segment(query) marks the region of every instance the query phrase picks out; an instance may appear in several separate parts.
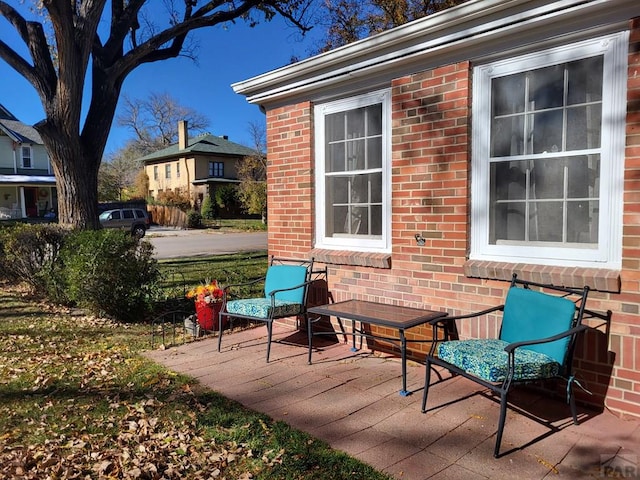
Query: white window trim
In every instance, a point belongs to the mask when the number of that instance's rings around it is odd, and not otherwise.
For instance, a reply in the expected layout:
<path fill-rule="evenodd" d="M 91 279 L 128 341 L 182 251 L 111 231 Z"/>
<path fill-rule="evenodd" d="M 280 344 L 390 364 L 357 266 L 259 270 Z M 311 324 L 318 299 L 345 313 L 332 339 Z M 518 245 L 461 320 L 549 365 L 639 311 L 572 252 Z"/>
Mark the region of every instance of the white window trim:
<path fill-rule="evenodd" d="M 470 259 L 562 266 L 578 266 L 620 269 L 622 261 L 622 223 L 624 180 L 627 64 L 629 32 L 627 31 L 593 39 L 475 67 L 473 79 L 473 126 L 471 210 L 471 246 Z M 490 78 L 584 58 L 595 55 L 604 55 L 603 104 L 602 118 L 611 126 L 607 127 L 603 123 L 601 149 L 600 210 L 598 239 L 598 247 L 594 249 L 496 245 L 489 244 L 489 161 L 490 131 L 487 127 L 491 107 Z"/>
<path fill-rule="evenodd" d="M 20 149 L 21 167 L 21 168 L 28 169 L 33 169 L 34 167 L 33 148 L 29 145 L 21 145 Z M 24 149 L 28 149 L 29 151 L 29 155 L 30 165 L 25 167 L 24 162 Z"/>
<path fill-rule="evenodd" d="M 315 208 L 315 221 L 316 231 L 315 248 L 385 253 L 391 253 L 391 113 L 391 90 L 381 90 L 357 96 L 317 105 L 314 108 L 315 132 L 315 183 L 316 187 Z M 329 114 L 363 107 L 378 103 L 382 103 L 382 231 L 382 235 L 376 238 L 368 238 L 361 236 L 344 236 L 326 237 L 325 212 L 325 141 L 324 116 Z"/>

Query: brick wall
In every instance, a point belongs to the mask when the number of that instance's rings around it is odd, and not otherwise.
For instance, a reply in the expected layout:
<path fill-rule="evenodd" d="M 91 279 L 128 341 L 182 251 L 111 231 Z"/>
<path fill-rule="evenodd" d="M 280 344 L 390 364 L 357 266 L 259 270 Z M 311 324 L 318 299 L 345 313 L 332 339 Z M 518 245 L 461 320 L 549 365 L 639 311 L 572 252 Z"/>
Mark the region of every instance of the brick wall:
<path fill-rule="evenodd" d="M 535 280 L 550 271 L 550 277 L 567 274 L 547 267 L 538 268 L 522 265 L 471 265 L 467 262 L 469 231 L 471 66 L 467 61 L 400 78 L 392 82 L 392 249 L 390 265 L 376 261 L 348 262 L 354 252 L 334 252 L 328 270 L 329 288 L 336 301 L 354 298 L 420 307 L 430 306 L 456 314 L 466 313 L 502 303 L 509 282 L 501 281 L 501 274 L 519 271 Z M 592 329 L 577 348 L 576 363 L 579 380 L 594 394 L 590 396 L 577 389 L 578 399 L 584 403 L 610 408 L 620 414 L 640 417 L 640 206 L 640 22 L 636 21 L 633 26 L 629 55 L 629 69 L 624 221 L 623 271 L 577 271 L 569 280 L 578 283 L 585 281 L 601 288 L 590 293 L 589 309 L 613 312 L 610 323 L 597 319 L 587 320 Z M 310 104 L 304 103 L 268 111 L 269 173 L 269 249 L 271 254 L 299 257 L 310 257 L 313 247 L 313 203 L 312 112 Z M 496 335 L 498 327 L 498 317 L 459 324 L 459 333 L 463 337 Z M 422 362 L 429 344 L 419 344 L 411 350 L 413 358 Z M 413 333 L 420 338 L 430 338 L 431 331 L 423 327 Z M 425 238 L 425 246 L 418 246 L 415 237 L 418 232 Z"/>
<path fill-rule="evenodd" d="M 295 258 L 306 258 L 312 245 L 313 225 L 312 207 L 313 203 L 313 185 L 312 162 L 313 129 L 311 116 L 312 110 L 310 103 L 304 103 L 267 111 L 268 179 L 267 191 L 268 199 L 268 236 L 269 254 L 279 256 Z"/>

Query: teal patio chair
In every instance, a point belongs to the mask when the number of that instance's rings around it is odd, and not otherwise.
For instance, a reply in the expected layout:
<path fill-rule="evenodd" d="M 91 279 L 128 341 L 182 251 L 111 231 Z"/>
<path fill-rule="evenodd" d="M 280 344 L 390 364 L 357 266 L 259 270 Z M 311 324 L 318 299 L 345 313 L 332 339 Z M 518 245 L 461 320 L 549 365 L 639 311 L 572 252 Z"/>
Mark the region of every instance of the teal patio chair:
<path fill-rule="evenodd" d="M 225 288 L 221 310 L 219 314 L 218 333 L 218 351 L 220 353 L 223 333 L 223 327 L 227 319 L 232 326 L 233 319 L 242 319 L 252 322 L 262 322 L 266 324 L 267 330 L 267 352 L 266 361 L 269 362 L 272 337 L 273 322 L 276 320 L 307 315 L 307 297 L 313 271 L 313 260 L 297 260 L 272 257 L 269 263 L 265 277 L 243 284 L 230 285 Z M 232 299 L 239 288 L 247 286 L 264 281 L 264 296 L 258 298 Z"/>
<path fill-rule="evenodd" d="M 572 359 L 577 335 L 588 328 L 582 322 L 589 288 L 577 289 L 557 287 L 519 280 L 514 273 L 504 304 L 471 314 L 443 318 L 432 321 L 434 340 L 444 331 L 446 341 L 434 341 L 426 360 L 425 384 L 421 411 L 425 413 L 429 390 L 432 365 L 444 367 L 453 374 L 461 375 L 489 389 L 500 396 L 500 414 L 493 457 L 498 457 L 505 422 L 509 391 L 514 385 L 541 380 L 560 378 L 566 382 L 567 400 L 570 406 L 574 424 L 578 424 L 573 388 L 575 380 L 572 370 Z M 453 320 L 465 320 L 482 316 L 502 310 L 502 320 L 499 337 L 494 339 L 446 340 Z"/>

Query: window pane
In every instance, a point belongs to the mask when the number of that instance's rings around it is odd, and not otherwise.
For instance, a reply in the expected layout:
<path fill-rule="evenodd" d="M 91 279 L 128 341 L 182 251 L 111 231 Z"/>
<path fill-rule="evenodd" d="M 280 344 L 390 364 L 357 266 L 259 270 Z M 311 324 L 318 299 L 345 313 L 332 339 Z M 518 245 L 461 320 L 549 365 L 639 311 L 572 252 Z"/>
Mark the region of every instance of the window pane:
<path fill-rule="evenodd" d="M 369 138 L 367 142 L 367 168 L 371 169 L 376 168 L 381 168 L 382 164 L 382 138 L 380 135 L 379 137 Z"/>
<path fill-rule="evenodd" d="M 493 79 L 491 87 L 492 103 L 492 116 L 498 116 L 507 115 L 524 112 L 525 106 L 525 74 L 521 73 L 519 74 L 511 75 L 504 77 Z"/>
<path fill-rule="evenodd" d="M 529 97 L 533 103 L 532 110 L 538 110 L 562 106 L 564 102 L 564 65 L 556 65 L 549 67 L 536 70 L 529 73 L 529 88 L 530 92 Z"/>
<path fill-rule="evenodd" d="M 529 228 L 529 241 L 556 242 L 562 242 L 564 220 L 563 213 L 563 206 L 562 202 L 536 202 L 531 205 Z"/>
<path fill-rule="evenodd" d="M 347 139 L 360 138 L 364 137 L 365 131 L 365 108 L 359 108 L 354 110 L 349 111 L 346 115 L 347 127 Z"/>
<path fill-rule="evenodd" d="M 567 241 L 575 243 L 587 243 L 596 244 L 598 241 L 598 222 L 599 202 L 597 201 L 586 201 L 568 202 L 567 207 Z"/>
<path fill-rule="evenodd" d="M 382 235 L 382 205 L 372 205 L 370 210 L 371 210 L 370 234 L 373 235 L 378 235 L 376 236 Z"/>
<path fill-rule="evenodd" d="M 350 171 L 357 170 L 361 170 L 366 168 L 365 161 L 365 139 L 360 139 L 356 140 L 346 141 L 347 155 L 347 170 Z"/>
<path fill-rule="evenodd" d="M 599 155 L 572 157 L 567 160 L 568 170 L 568 198 L 580 198 L 584 199 L 591 198 L 597 198 L 599 194 L 600 168 Z"/>
<path fill-rule="evenodd" d="M 327 236 L 332 237 L 336 234 L 342 234 L 346 233 L 345 225 L 347 217 L 348 209 L 345 205 L 340 207 L 328 207 L 326 210 L 326 226 L 327 224 L 326 231 Z"/>
<path fill-rule="evenodd" d="M 568 75 L 568 105 L 571 105 L 594 102 L 600 102 L 602 98 L 603 66 L 603 56 L 598 56 L 592 58 L 571 62 L 567 65 Z"/>
<path fill-rule="evenodd" d="M 348 203 L 349 193 L 348 177 L 329 177 L 326 184 L 327 200 L 328 205 L 335 204 L 344 204 Z"/>
<path fill-rule="evenodd" d="M 326 150 L 326 168 L 325 166 L 327 172 L 340 172 L 345 170 L 345 144 L 342 142 L 330 144 Z"/>
<path fill-rule="evenodd" d="M 543 159 L 532 161 L 533 167 L 531 175 L 532 198 L 539 199 L 558 199 L 563 197 L 564 183 L 564 159 L 554 158 L 552 159 Z"/>
<path fill-rule="evenodd" d="M 382 104 L 376 104 L 366 108 L 367 114 L 367 136 L 382 135 Z"/>
<path fill-rule="evenodd" d="M 345 112 L 340 112 L 325 116 L 325 138 L 327 142 L 339 141 L 345 139 Z"/>
<path fill-rule="evenodd" d="M 516 241 L 523 241 L 525 238 L 525 206 L 524 202 L 509 202 L 495 205 L 493 222 L 492 223 L 492 231 L 490 243 L 495 244 L 501 240 Z"/>
<path fill-rule="evenodd" d="M 520 155 L 524 153 L 524 116 L 516 116 L 518 117 L 496 118 L 492 119 L 491 146 L 491 157 L 498 157 Z"/>
<path fill-rule="evenodd" d="M 370 184 L 370 197 L 371 195 L 370 201 L 373 203 L 382 203 L 382 172 L 378 172 L 380 173 L 375 173 L 368 175 Z"/>
<path fill-rule="evenodd" d="M 532 143 L 532 147 L 531 151 L 534 153 L 546 153 L 563 151 L 562 143 L 563 127 L 563 110 L 554 110 L 545 112 L 538 113 L 533 116 L 531 127 L 532 133 L 530 139 Z"/>
<path fill-rule="evenodd" d="M 587 106 L 575 107 L 567 109 L 567 129 L 566 150 L 592 149 L 600 147 L 601 131 L 601 104 Z"/>
<path fill-rule="evenodd" d="M 491 170 L 490 193 L 492 201 L 509 200 L 524 200 L 526 197 L 526 168 L 529 162 L 517 162 L 509 162 L 491 163 Z"/>

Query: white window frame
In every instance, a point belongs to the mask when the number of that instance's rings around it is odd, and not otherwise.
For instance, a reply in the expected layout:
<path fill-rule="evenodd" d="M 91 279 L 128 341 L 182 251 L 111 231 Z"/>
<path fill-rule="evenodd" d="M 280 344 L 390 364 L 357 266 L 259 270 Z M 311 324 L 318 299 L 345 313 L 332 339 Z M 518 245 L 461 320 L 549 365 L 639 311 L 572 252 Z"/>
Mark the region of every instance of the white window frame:
<path fill-rule="evenodd" d="M 315 244 L 316 248 L 386 253 L 391 252 L 391 123 L 391 90 L 381 90 L 357 96 L 317 105 L 314 108 L 315 134 L 315 183 L 316 187 L 315 216 L 316 235 Z M 368 238 L 363 235 L 326 237 L 325 168 L 325 126 L 324 117 L 330 114 L 364 107 L 375 104 L 382 104 L 382 161 L 381 165 L 382 173 L 382 235 Z"/>
<path fill-rule="evenodd" d="M 171 165 L 172 164 L 169 163 L 165 164 L 165 179 L 171 179 Z"/>
<path fill-rule="evenodd" d="M 578 266 L 621 269 L 622 243 L 622 217 L 623 205 L 626 110 L 627 56 L 629 36 L 628 31 L 614 34 L 476 66 L 473 75 L 472 173 L 471 204 L 471 244 L 470 259 L 561 266 Z M 600 180 L 598 244 L 595 248 L 577 248 L 531 245 L 489 244 L 490 180 L 490 161 L 491 79 L 503 76 L 603 54 L 604 59 L 603 72 L 602 122 L 600 154 Z"/>
<path fill-rule="evenodd" d="M 21 159 L 21 164 L 22 168 L 29 169 L 33 169 L 33 150 L 31 146 L 29 145 L 21 145 L 20 151 Z M 25 150 L 29 150 L 29 165 L 25 165 L 25 161 L 24 163 L 25 158 L 26 158 L 24 154 Z"/>

